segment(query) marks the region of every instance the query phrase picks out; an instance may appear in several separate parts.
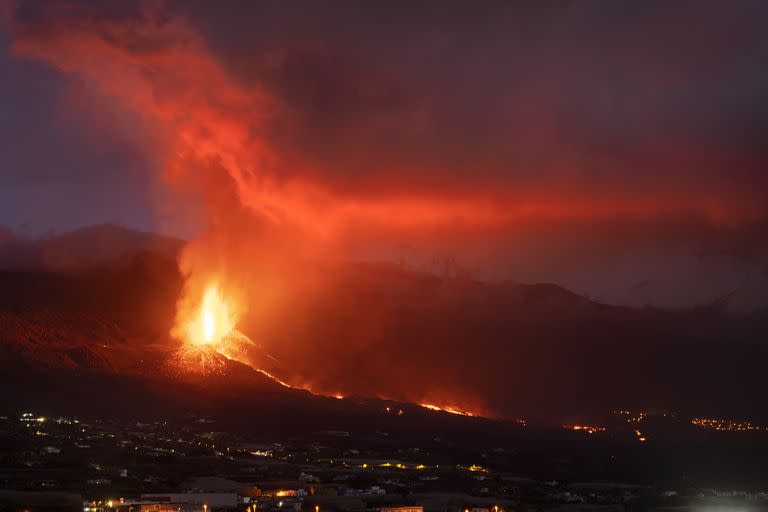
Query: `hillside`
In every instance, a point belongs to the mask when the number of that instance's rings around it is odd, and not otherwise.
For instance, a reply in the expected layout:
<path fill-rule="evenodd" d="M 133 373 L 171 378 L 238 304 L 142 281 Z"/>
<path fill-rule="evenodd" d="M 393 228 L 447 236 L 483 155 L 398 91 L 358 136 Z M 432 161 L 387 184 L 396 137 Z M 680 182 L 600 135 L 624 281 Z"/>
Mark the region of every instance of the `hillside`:
<path fill-rule="evenodd" d="M 762 395 L 758 377 L 768 369 L 768 322 L 764 314 L 735 316 L 718 307 L 671 312 L 610 306 L 596 303 L 553 284 L 492 284 L 459 278 L 449 279 L 409 271 L 392 265 L 350 263 L 317 270 L 333 277 L 324 288 L 277 306 L 269 320 L 245 318 L 239 328 L 258 342 L 250 358 L 292 385 L 331 395 L 379 397 L 405 402 L 453 405 L 495 416 L 556 423 L 566 418 L 590 417 L 617 408 L 672 409 L 700 416 L 744 416 Z M 139 251 L 87 269 L 0 270 L 0 347 L 6 379 L 13 381 L 23 372 L 63 378 L 70 374 L 115 375 L 132 380 L 191 384 L 167 369 L 178 347 L 168 336 L 181 283 L 174 261 L 162 252 Z M 242 364 L 228 360 L 225 372 L 205 381 L 202 390 L 218 389 L 239 397 L 243 389 L 306 396 L 307 392 L 288 390 Z M 95 239 L 111 245 L 111 237 Z"/>
<path fill-rule="evenodd" d="M 11 269 L 83 270 L 96 266 L 127 262 L 143 253 L 152 253 L 173 260 L 184 242 L 180 240 L 152 233 L 140 232 L 109 224 L 104 224 L 84 228 L 70 232 L 54 234 L 37 240 L 27 240 L 14 238 L 10 233 L 0 233 L 0 268 Z"/>

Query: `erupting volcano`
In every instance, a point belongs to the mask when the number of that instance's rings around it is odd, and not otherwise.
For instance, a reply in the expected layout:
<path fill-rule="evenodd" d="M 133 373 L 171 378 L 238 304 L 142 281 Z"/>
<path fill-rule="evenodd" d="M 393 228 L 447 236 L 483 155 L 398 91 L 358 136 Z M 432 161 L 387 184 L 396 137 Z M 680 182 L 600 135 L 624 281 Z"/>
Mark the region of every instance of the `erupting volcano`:
<path fill-rule="evenodd" d="M 182 346 L 176 353 L 173 366 L 186 372 L 207 374 L 223 372 L 222 363 L 214 356 L 217 354 L 229 359 L 245 364 L 276 383 L 287 388 L 305 390 L 315 395 L 342 399 L 346 396 L 338 391 L 330 392 L 319 391 L 306 383 L 291 385 L 272 371 L 260 367 L 254 360 L 253 351 L 262 351 L 262 347 L 236 328 L 238 319 L 233 313 L 235 309 L 227 301 L 218 282 L 213 281 L 207 286 L 196 308 L 192 308 L 187 315 L 181 308 L 177 317 L 178 324 L 172 331 L 172 335 L 180 339 Z M 477 414 L 451 405 L 437 405 L 430 403 L 419 403 L 418 405 L 429 410 L 463 416 L 478 416 Z M 387 400 L 392 398 L 378 393 L 378 398 Z M 263 355 L 277 363 L 275 358 L 268 354 Z"/>
<path fill-rule="evenodd" d="M 260 348 L 251 339 L 236 329 L 237 318 L 234 314 L 235 309 L 225 299 L 217 282 L 212 282 L 206 288 L 197 306 L 189 311 L 180 308 L 177 314 L 177 325 L 171 330 L 171 335 L 183 343 L 176 356 L 176 367 L 186 367 L 189 371 L 207 373 L 211 371 L 210 357 L 201 356 L 201 354 L 217 353 L 227 358 L 252 366 L 247 355 L 250 348 Z M 271 376 L 262 372 L 277 382 L 284 384 Z M 195 368 L 195 361 L 199 361 L 199 368 Z"/>
<path fill-rule="evenodd" d="M 178 324 L 170 333 L 174 336 L 180 338 L 182 345 L 176 353 L 172 366 L 185 372 L 208 374 L 222 372 L 222 365 L 217 360 L 214 354 L 245 364 L 281 386 L 292 389 L 302 389 L 316 395 L 340 399 L 344 397 L 340 393 L 328 394 L 318 393 L 306 386 L 292 386 L 266 369 L 261 368 L 254 363 L 252 351 L 256 350 L 261 351 L 261 346 L 237 329 L 237 317 L 232 313 L 235 309 L 229 305 L 222 293 L 218 283 L 212 282 L 205 290 L 197 308 L 192 310 L 192 314 L 186 319 L 183 311 L 179 311 Z M 266 357 L 276 361 L 271 355 L 265 353 Z"/>

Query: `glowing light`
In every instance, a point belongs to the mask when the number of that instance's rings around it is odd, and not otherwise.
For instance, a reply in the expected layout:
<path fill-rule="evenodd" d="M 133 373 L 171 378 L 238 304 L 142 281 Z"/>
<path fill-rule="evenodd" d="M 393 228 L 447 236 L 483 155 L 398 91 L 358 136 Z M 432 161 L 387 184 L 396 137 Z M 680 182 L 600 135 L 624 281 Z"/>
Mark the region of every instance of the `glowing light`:
<path fill-rule="evenodd" d="M 690 423 L 700 428 L 718 431 L 751 431 L 768 430 L 768 428 L 760 425 L 754 424 L 748 421 L 741 422 L 727 419 L 707 418 L 691 418 Z"/>
<path fill-rule="evenodd" d="M 203 329 L 204 333 L 203 338 L 206 343 L 210 343 L 213 339 L 215 332 L 215 321 L 213 317 L 213 313 L 208 309 L 203 309 Z"/>
<path fill-rule="evenodd" d="M 255 370 L 272 380 L 284 387 L 293 389 L 297 389 L 296 388 L 281 380 L 275 376 L 265 370 L 261 369 L 259 369 Z"/>
<path fill-rule="evenodd" d="M 584 425 L 572 424 L 574 425 L 563 425 L 563 428 L 572 430 L 577 431 L 583 431 L 590 435 L 591 435 L 597 432 L 602 432 L 606 430 L 605 427 L 598 426 Z"/>
<path fill-rule="evenodd" d="M 461 466 L 458 468 L 462 468 L 472 472 L 479 472 L 488 473 L 488 469 L 484 467 L 479 465 L 474 464 L 467 467 Z"/>
<path fill-rule="evenodd" d="M 236 319 L 230 304 L 225 301 L 220 291 L 218 283 L 214 282 L 208 286 L 203 294 L 199 307 L 195 313 L 182 329 L 185 341 L 194 345 L 217 345 L 225 337 L 231 334 L 235 330 Z"/>
<path fill-rule="evenodd" d="M 638 411 L 636 414 L 629 410 L 614 410 L 613 413 L 624 418 L 627 423 L 631 423 L 638 424 L 642 422 L 649 414 L 645 411 Z"/>
<path fill-rule="evenodd" d="M 475 417 L 476 415 L 467 411 L 461 410 L 457 408 L 448 406 L 438 406 L 433 404 L 425 403 L 420 403 L 419 405 L 424 408 L 429 409 L 435 411 L 439 411 L 446 412 L 452 414 L 464 416 Z"/>

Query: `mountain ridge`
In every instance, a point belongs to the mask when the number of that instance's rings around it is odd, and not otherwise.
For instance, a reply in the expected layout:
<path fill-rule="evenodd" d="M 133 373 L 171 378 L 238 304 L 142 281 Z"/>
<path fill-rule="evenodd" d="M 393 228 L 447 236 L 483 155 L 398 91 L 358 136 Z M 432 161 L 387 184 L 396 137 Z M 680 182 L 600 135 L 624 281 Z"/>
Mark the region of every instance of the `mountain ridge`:
<path fill-rule="evenodd" d="M 265 368 L 295 387 L 307 387 L 327 395 L 387 396 L 403 402 L 444 404 L 504 417 L 553 418 L 616 408 L 675 408 L 688 404 L 695 415 L 748 413 L 759 396 L 756 376 L 768 370 L 768 351 L 762 342 L 768 335 L 768 322 L 763 314 L 735 316 L 718 306 L 672 312 L 605 305 L 552 284 L 485 283 L 462 276 L 451 278 L 412 272 L 395 265 L 352 263 L 336 267 L 331 284 L 319 293 L 303 298 L 267 322 L 244 317 L 241 328 L 280 361 L 273 363 L 257 351 L 252 354 L 256 364 L 276 364 Z M 159 378 L 177 347 L 168 335 L 182 283 L 174 258 L 164 252 L 139 252 L 112 262 L 83 269 L 29 269 L 0 271 L 0 341 L 4 369 L 47 374 L 84 373 Z M 244 367 L 234 365 L 233 374 L 251 375 Z"/>

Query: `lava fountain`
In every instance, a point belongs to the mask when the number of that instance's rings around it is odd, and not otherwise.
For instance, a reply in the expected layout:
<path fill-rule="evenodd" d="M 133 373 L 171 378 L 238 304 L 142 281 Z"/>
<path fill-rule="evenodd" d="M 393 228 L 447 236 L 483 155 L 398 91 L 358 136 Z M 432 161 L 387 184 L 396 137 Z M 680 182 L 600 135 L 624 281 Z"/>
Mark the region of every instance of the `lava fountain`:
<path fill-rule="evenodd" d="M 194 345 L 210 345 L 217 349 L 223 339 L 235 330 L 237 319 L 228 305 L 222 297 L 218 283 L 211 283 L 204 292 L 198 312 L 182 326 L 184 340 Z"/>
<path fill-rule="evenodd" d="M 172 366 L 185 372 L 209 374 L 223 372 L 225 366 L 220 356 L 250 365 L 248 358 L 249 347 L 257 347 L 254 342 L 235 328 L 239 318 L 237 304 L 225 299 L 222 289 L 217 281 L 212 281 L 205 287 L 200 299 L 194 302 L 189 301 L 190 297 L 185 296 L 185 300 L 180 302 L 175 326 L 171 332 L 172 336 L 183 343 L 177 352 Z"/>

